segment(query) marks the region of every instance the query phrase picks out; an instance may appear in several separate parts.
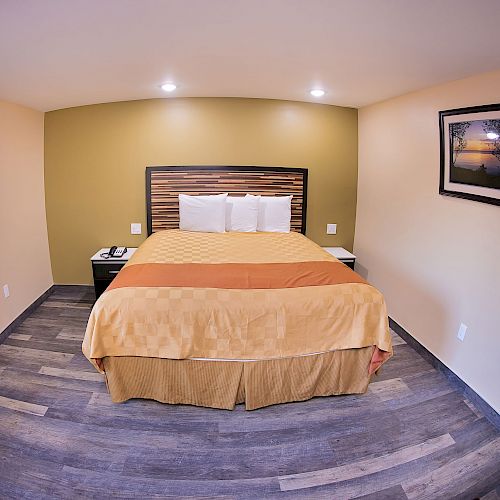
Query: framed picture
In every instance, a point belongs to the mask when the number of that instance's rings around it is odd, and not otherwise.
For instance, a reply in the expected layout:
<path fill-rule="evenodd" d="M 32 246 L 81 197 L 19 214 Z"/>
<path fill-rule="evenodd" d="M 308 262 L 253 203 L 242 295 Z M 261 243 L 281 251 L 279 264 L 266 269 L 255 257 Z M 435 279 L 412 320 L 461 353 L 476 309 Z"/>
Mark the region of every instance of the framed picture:
<path fill-rule="evenodd" d="M 458 197 L 496 205 L 500 205 L 500 104 L 489 105 L 441 111 L 439 115 L 440 123 L 440 183 L 439 193 L 443 195 Z"/>

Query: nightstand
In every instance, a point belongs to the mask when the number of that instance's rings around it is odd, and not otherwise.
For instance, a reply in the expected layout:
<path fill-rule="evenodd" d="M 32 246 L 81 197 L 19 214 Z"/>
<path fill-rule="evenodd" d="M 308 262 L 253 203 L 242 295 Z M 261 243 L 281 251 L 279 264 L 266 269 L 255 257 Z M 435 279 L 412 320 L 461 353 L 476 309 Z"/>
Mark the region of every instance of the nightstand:
<path fill-rule="evenodd" d="M 91 257 L 94 284 L 96 299 L 103 293 L 121 269 L 138 248 L 128 248 L 126 253 L 122 257 L 116 258 L 107 258 L 101 257 L 101 254 L 105 254 L 110 248 L 101 248 L 96 254 Z"/>
<path fill-rule="evenodd" d="M 355 260 L 356 260 L 356 256 L 348 251 L 341 247 L 321 247 L 326 251 L 332 255 L 352 269 L 354 270 Z"/>

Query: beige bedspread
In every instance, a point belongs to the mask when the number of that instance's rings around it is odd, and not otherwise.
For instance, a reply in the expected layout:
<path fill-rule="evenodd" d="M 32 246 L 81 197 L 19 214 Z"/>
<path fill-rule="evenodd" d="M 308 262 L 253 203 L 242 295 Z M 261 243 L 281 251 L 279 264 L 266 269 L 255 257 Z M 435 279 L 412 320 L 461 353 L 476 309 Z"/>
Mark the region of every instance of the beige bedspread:
<path fill-rule="evenodd" d="M 210 286 L 210 280 L 202 286 L 170 285 L 166 286 L 137 284 L 122 279 L 121 284 L 105 292 L 97 301 L 90 316 L 83 344 L 83 354 L 102 372 L 101 359 L 108 356 L 132 356 L 175 359 L 259 360 L 284 358 L 345 349 L 375 346 L 374 354 L 378 366 L 392 355 L 385 302 L 380 292 L 370 285 L 362 282 L 351 282 L 279 288 L 225 288 Z M 170 230 L 156 233 L 147 239 L 127 264 L 123 273 L 133 265 L 154 264 L 220 264 L 221 273 L 229 268 L 223 264 L 261 264 L 338 262 L 333 257 L 303 235 L 295 233 L 201 233 Z M 120 273 L 116 279 L 120 283 Z"/>

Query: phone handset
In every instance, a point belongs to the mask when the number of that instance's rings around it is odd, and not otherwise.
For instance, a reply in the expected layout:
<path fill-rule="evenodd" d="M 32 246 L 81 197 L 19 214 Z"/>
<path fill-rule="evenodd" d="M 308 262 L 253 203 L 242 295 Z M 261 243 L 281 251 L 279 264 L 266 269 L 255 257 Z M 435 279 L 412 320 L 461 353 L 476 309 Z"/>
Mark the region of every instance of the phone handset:
<path fill-rule="evenodd" d="M 102 254 L 101 253 L 101 257 L 105 259 L 112 258 L 120 258 L 124 256 L 124 255 L 127 251 L 127 247 L 122 247 L 112 246 L 108 251 Z"/>

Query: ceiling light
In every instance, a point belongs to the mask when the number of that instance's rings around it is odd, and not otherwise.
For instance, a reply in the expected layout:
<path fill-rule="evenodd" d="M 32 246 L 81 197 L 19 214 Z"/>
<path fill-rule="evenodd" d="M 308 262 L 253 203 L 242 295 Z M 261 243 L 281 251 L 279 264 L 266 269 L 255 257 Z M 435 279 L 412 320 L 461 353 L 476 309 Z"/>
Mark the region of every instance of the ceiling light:
<path fill-rule="evenodd" d="M 310 92 L 310 94 L 314 97 L 321 97 L 325 95 L 325 91 L 321 89 L 312 89 Z"/>
<path fill-rule="evenodd" d="M 175 90 L 178 87 L 173 83 L 169 82 L 162 85 L 161 84 L 161 89 L 167 92 L 171 92 Z"/>
<path fill-rule="evenodd" d="M 495 140 L 493 139 L 497 139 L 499 138 L 499 134 L 492 132 L 488 132 L 487 134 L 487 138 L 490 139 Z"/>

